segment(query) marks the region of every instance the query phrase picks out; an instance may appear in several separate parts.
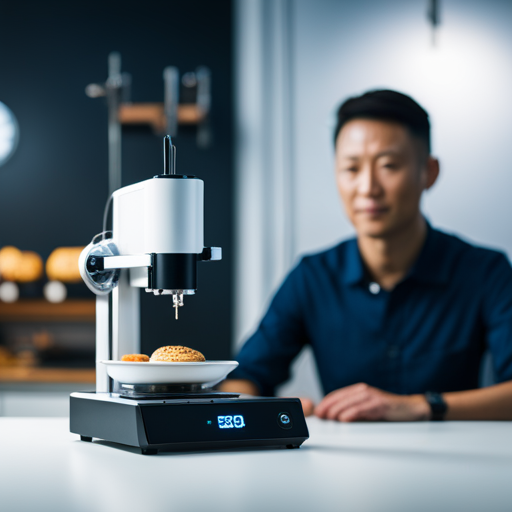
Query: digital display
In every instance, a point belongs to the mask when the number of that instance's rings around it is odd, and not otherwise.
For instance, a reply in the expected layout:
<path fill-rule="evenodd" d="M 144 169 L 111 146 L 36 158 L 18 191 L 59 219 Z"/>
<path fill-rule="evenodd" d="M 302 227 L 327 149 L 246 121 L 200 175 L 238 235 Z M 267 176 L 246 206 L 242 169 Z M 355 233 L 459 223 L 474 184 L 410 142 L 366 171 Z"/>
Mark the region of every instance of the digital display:
<path fill-rule="evenodd" d="M 268 440 L 269 446 L 280 445 L 280 440 L 284 440 L 283 445 L 296 444 L 291 438 L 297 438 L 297 444 L 308 436 L 307 427 L 304 420 L 300 403 L 291 399 L 236 399 L 230 400 L 222 399 L 217 402 L 199 402 L 184 406 L 182 401 L 177 400 L 155 405 L 140 400 L 140 407 L 148 444 L 153 445 L 163 444 L 191 446 L 197 444 L 204 448 L 205 443 L 214 443 L 207 449 L 217 446 L 216 442 L 221 442 L 226 446 L 233 442 L 233 446 L 256 445 L 264 440 Z"/>
<path fill-rule="evenodd" d="M 230 415 L 228 416 L 218 416 L 217 418 L 218 422 L 218 426 L 220 429 L 243 428 L 245 427 L 245 423 L 243 415 L 236 415 L 232 416 Z"/>

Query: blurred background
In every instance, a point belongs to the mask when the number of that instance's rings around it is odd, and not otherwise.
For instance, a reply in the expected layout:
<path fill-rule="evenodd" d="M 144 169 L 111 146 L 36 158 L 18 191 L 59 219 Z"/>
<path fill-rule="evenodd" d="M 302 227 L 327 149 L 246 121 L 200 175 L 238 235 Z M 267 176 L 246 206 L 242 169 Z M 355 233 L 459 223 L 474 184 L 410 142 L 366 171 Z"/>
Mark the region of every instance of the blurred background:
<path fill-rule="evenodd" d="M 392 88 L 413 96 L 431 115 L 434 154 L 441 160 L 441 178 L 424 199 L 424 212 L 434 226 L 512 255 L 511 205 L 512 171 L 508 150 L 512 144 L 512 3 L 508 0 L 209 0 L 53 2 L 24 1 L 0 5 L 0 108 L 0 184 L 0 327 L 0 415 L 66 415 L 68 391 L 94 387 L 94 298 L 73 272 L 76 251 L 102 230 L 103 211 L 109 192 L 108 110 L 106 97 L 90 98 L 84 91 L 89 83 L 103 84 L 107 78 L 109 54 L 119 52 L 121 71 L 131 74 L 130 95 L 123 98 L 121 169 L 123 186 L 161 173 L 161 131 L 157 117 L 136 118 L 133 107 L 141 104 L 164 105 L 163 69 L 172 65 L 180 71 L 180 109 L 198 106 L 197 69 L 206 68 L 210 72 L 209 109 L 204 118 L 181 116 L 176 137 L 178 173 L 194 174 L 205 180 L 205 244 L 223 247 L 223 261 L 199 268 L 199 290 L 180 311 L 180 320 L 175 323 L 169 298 L 141 294 L 143 351 L 150 352 L 163 344 L 184 344 L 203 351 L 208 359 L 231 359 L 256 326 L 283 277 L 304 254 L 324 249 L 354 234 L 340 206 L 334 183 L 332 134 L 336 109 L 342 100 L 370 89 Z M 281 394 L 321 397 L 311 354 L 306 349 L 295 362 L 292 380 L 280 389 Z"/>

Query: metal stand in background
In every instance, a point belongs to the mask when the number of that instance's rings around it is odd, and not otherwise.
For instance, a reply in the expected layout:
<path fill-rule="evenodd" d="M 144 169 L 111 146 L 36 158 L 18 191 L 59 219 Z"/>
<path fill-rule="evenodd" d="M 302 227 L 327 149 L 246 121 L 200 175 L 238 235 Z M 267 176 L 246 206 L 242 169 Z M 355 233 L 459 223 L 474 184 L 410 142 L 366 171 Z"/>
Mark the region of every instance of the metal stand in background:
<path fill-rule="evenodd" d="M 131 103 L 131 74 L 121 72 L 121 55 L 117 52 L 111 52 L 108 57 L 108 78 L 104 84 L 89 84 L 85 91 L 90 98 L 106 97 L 108 108 L 109 183 L 109 195 L 121 187 L 122 166 L 121 161 L 122 125 L 150 125 L 158 136 L 166 134 L 176 137 L 179 125 L 197 125 L 196 140 L 199 148 L 210 147 L 212 139 L 209 120 L 211 101 L 211 74 L 207 67 L 198 67 L 195 72 L 184 73 L 181 82 L 181 95 L 184 99 L 180 104 L 180 81 L 178 68 L 170 66 L 165 68 L 163 73 L 164 85 L 164 103 Z"/>
<path fill-rule="evenodd" d="M 440 0 L 428 0 L 429 7 L 428 8 L 427 17 L 432 27 L 432 46 L 437 46 L 437 31 L 440 24 Z"/>
<path fill-rule="evenodd" d="M 106 92 L 108 108 L 108 131 L 109 153 L 109 195 L 113 192 L 121 187 L 121 127 L 118 116 L 118 111 L 121 100 L 121 96 L 123 92 L 129 102 L 129 89 L 131 82 L 131 77 L 126 73 L 123 85 L 123 77 L 121 73 L 121 58 L 119 53 L 110 53 L 108 60 L 108 77 L 106 83 Z"/>

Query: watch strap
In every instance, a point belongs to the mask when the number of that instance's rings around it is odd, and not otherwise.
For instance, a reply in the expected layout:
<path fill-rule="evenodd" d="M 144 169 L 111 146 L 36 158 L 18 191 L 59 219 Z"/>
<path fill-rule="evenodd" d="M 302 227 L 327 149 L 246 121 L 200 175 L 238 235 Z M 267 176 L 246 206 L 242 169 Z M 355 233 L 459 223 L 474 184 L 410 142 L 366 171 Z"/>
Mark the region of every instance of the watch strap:
<path fill-rule="evenodd" d="M 431 409 L 431 421 L 440 421 L 444 420 L 445 415 L 447 411 L 448 407 L 444 399 L 440 393 L 427 391 L 425 394 L 425 397 Z"/>

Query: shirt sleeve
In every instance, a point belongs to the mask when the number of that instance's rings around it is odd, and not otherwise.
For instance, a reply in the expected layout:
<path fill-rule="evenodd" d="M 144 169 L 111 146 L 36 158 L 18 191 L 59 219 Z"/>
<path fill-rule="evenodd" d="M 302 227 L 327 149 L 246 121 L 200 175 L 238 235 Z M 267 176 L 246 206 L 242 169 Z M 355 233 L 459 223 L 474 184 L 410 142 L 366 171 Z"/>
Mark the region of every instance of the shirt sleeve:
<path fill-rule="evenodd" d="M 486 328 L 486 341 L 492 355 L 493 365 L 497 383 L 512 380 L 512 267 L 504 254 L 498 252 L 490 265 L 490 270 L 487 274 L 487 278 L 484 287 L 485 292 L 483 305 L 484 321 Z"/>
<path fill-rule="evenodd" d="M 269 308 L 256 331 L 244 344 L 237 358 L 240 366 L 229 375 L 229 379 L 246 379 L 255 383 L 258 387 L 262 396 L 273 396 L 276 386 L 285 381 L 289 378 L 289 368 L 292 361 L 308 341 L 307 335 L 303 320 L 303 307 L 304 297 L 306 292 L 302 276 L 303 270 L 303 262 L 301 262 L 287 277 L 273 299 Z"/>

